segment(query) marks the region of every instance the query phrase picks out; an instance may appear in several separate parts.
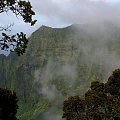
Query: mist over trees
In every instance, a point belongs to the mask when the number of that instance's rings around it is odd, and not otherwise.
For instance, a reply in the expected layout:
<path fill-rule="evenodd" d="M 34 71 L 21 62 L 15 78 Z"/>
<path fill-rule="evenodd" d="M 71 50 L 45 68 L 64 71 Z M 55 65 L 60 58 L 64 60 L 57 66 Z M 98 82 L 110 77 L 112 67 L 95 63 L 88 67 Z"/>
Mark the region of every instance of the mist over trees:
<path fill-rule="evenodd" d="M 14 25 L 10 24 L 5 27 L 4 26 L 0 26 L 1 37 L 0 40 L 0 48 L 3 50 L 8 50 L 12 51 L 16 50 L 15 51 L 18 55 L 22 55 L 24 53 L 28 43 L 28 39 L 26 38 L 26 34 L 22 32 L 18 33 L 17 33 L 14 35 L 8 35 L 7 36 L 6 31 L 10 31 L 10 28 Z M 18 16 L 22 17 L 23 21 L 26 23 L 30 23 L 31 25 L 31 26 L 35 24 L 36 22 L 37 21 L 32 19 L 32 18 L 35 14 L 36 13 L 32 10 L 32 6 L 30 2 L 18 0 L 1 0 L 0 3 L 0 13 L 6 12 L 7 14 L 10 11 L 18 17 Z"/>
<path fill-rule="evenodd" d="M 1 79 L 0 84 L 2 87 L 9 88 L 16 91 L 17 93 L 4 89 L 0 89 L 0 120 L 17 120 L 17 116 L 20 120 L 34 120 L 46 111 L 51 107 L 55 106 L 54 111 L 56 111 L 52 118 L 58 120 L 62 117 L 61 115 L 60 118 L 54 116 L 58 113 L 57 108 L 61 109 L 61 102 L 63 102 L 64 97 L 69 96 L 69 98 L 64 101 L 63 107 L 63 118 L 70 120 L 120 120 L 120 69 L 116 69 L 113 73 L 108 79 L 107 83 L 103 83 L 98 81 L 92 82 L 89 90 L 85 93 L 84 97 L 75 96 L 70 96 L 72 94 L 71 91 L 77 94 L 79 91 L 84 94 L 85 89 L 89 81 L 98 80 L 103 80 L 103 72 L 107 77 L 107 75 L 103 70 L 103 66 L 107 65 L 111 67 L 110 72 L 112 68 L 113 70 L 111 63 L 118 63 L 116 61 L 120 60 L 116 58 L 117 54 L 119 57 L 119 32 L 114 31 L 112 26 L 109 30 L 113 31 L 109 33 L 107 30 L 102 31 L 100 35 L 96 32 L 97 29 L 99 34 L 98 25 L 96 29 L 92 31 L 88 29 L 88 26 L 86 26 L 88 33 L 84 32 L 85 31 L 84 27 L 80 30 L 80 34 L 74 32 L 72 28 L 64 29 L 57 31 L 58 29 L 51 30 L 52 28 L 43 27 L 39 29 L 37 33 L 33 33 L 31 40 L 32 41 L 27 52 L 26 51 L 27 46 L 28 40 L 25 33 L 21 32 L 14 35 L 8 35 L 7 32 L 11 31 L 12 24 L 5 26 L 0 26 L 0 47 L 2 50 L 15 51 L 18 55 L 22 55 L 26 52 L 26 55 L 21 59 L 15 57 L 11 54 L 8 58 L 1 58 L 0 62 L 1 66 L 0 73 L 1 73 L 0 78 Z M 23 0 L 0 0 L 0 13 L 7 13 L 11 12 L 17 17 L 21 17 L 24 22 L 29 23 L 32 27 L 37 21 L 32 19 L 35 14 L 29 1 Z M 18 96 L 20 109 L 16 118 L 17 109 L 18 109 L 16 93 Z M 45 114 L 48 120 L 50 120 L 52 111 L 50 114 Z M 34 72 L 38 71 L 38 76 L 35 78 Z M 70 16 L 74 16 L 74 12 L 70 12 Z M 115 40 L 108 43 L 109 38 Z M 103 64 L 99 58 L 103 58 L 104 63 Z M 110 50 L 101 49 L 103 44 L 103 48 L 110 49 Z M 108 51 L 113 52 L 112 54 L 107 54 Z M 79 14 L 78 17 L 74 17 L 78 22 Z M 68 16 L 68 12 L 61 12 L 64 13 Z M 50 12 L 47 8 L 48 16 Z M 109 58 L 114 58 L 111 62 Z M 75 10 L 75 16 L 77 11 L 81 10 Z M 91 20 L 87 18 L 88 21 L 92 21 Z M 105 10 L 103 8 L 103 13 Z M 72 11 L 74 10 L 70 8 Z M 95 17 L 93 17 L 95 21 Z M 93 34 L 95 30 L 95 34 Z M 114 34 L 110 34 L 114 32 Z M 105 35 L 102 33 L 106 33 Z M 88 60 L 92 58 L 92 60 Z"/>
<path fill-rule="evenodd" d="M 54 106 L 58 108 L 62 103 L 58 105 L 56 101 L 58 100 L 63 103 L 62 97 L 71 96 L 72 92 L 77 94 L 82 93 L 86 91 L 85 86 L 89 82 L 95 80 L 104 80 L 103 75 L 104 74 L 107 76 L 103 69 L 103 65 L 112 65 L 107 63 L 112 59 L 106 60 L 106 64 L 102 64 L 102 63 L 95 59 L 95 63 L 88 61 L 93 55 L 95 58 L 95 54 L 92 55 L 90 51 L 89 56 L 84 58 L 85 55 L 81 48 L 77 52 L 77 48 L 72 41 L 76 38 L 76 39 L 81 40 L 81 42 L 90 38 L 88 34 L 84 33 L 86 39 L 82 39 L 82 34 L 79 34 L 81 38 L 77 37 L 74 37 L 74 32 L 71 32 L 71 27 L 69 27 L 63 31 L 63 29 L 58 29 L 52 30 L 52 28 L 43 27 L 36 33 L 34 33 L 32 37 L 30 42 L 32 42 L 28 48 L 27 52 L 23 57 L 25 58 L 21 60 L 16 59 L 21 57 L 16 58 L 11 55 L 4 60 L 1 59 L 1 84 L 16 90 L 20 101 L 23 102 L 19 104 L 20 108 L 20 111 L 18 115 L 18 119 L 26 119 L 34 118 L 40 114 L 42 114 L 44 110 L 47 110 L 48 105 Z M 94 86 L 100 85 L 101 87 L 105 86 L 102 83 L 96 82 L 92 84 L 91 90 L 93 94 L 90 92 L 90 96 L 93 95 L 99 96 L 99 89 L 94 88 Z M 77 106 L 82 112 L 85 103 L 83 98 L 76 97 L 79 99 L 78 103 L 80 103 L 73 106 L 82 105 L 81 107 Z M 40 84 L 38 87 L 40 94 L 35 93 L 36 87 L 35 82 Z M 37 69 L 38 75 L 38 80 L 36 77 L 36 81 L 34 81 L 34 73 Z M 52 102 L 49 100 L 51 96 L 57 100 Z M 42 95 L 46 97 L 48 101 L 45 102 L 45 99 L 41 100 Z M 54 114 L 50 113 L 50 115 L 52 114 L 54 120 L 57 113 Z M 71 62 L 67 62 L 65 61 L 68 57 Z M 86 44 L 87 48 L 91 48 L 90 45 Z M 87 100 L 94 105 L 94 102 Z M 111 92 L 111 89 L 106 90 Z M 72 36 L 74 38 L 69 39 Z M 95 39 L 91 38 L 91 41 Z M 71 43 L 67 41 L 71 40 Z M 118 50 L 118 47 L 114 47 Z M 106 54 L 102 54 L 103 57 Z M 107 54 L 106 58 L 109 58 Z M 113 63 L 119 63 L 114 61 Z M 61 94 L 63 96 L 57 96 Z M 50 116 L 48 114 L 44 116 Z M 53 59 L 50 60 L 51 56 Z M 56 42 L 56 37 L 58 41 Z M 79 54 L 81 56 L 78 56 L 78 52 Z M 92 109 L 90 105 L 90 110 Z M 71 36 L 68 33 L 71 33 Z M 75 108 L 70 109 L 74 110 Z M 37 114 L 34 112 L 38 112 Z M 61 115 L 59 118 L 63 116 Z M 75 76 L 80 75 L 77 77 Z M 112 69 L 106 69 L 111 70 Z M 55 120 L 61 120 L 57 119 Z"/>
<path fill-rule="evenodd" d="M 66 120 L 119 120 L 120 118 L 120 69 L 116 69 L 116 71 L 115 69 L 110 77 L 109 77 L 107 82 L 106 83 L 102 83 L 98 81 L 92 82 L 90 88 L 85 94 L 83 98 L 78 96 L 70 96 L 69 98 L 64 101 L 63 106 L 63 118 L 66 118 Z"/>

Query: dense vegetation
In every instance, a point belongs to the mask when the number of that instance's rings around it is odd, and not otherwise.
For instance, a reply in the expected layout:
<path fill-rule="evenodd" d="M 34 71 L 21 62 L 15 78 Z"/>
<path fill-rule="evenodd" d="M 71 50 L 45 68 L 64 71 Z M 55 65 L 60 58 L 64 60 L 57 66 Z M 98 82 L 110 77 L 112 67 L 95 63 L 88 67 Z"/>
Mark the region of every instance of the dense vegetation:
<path fill-rule="evenodd" d="M 0 120 L 18 120 L 16 116 L 17 111 L 18 107 L 17 102 L 18 102 L 16 94 L 14 91 L 11 91 L 7 89 L 1 89 L 0 87 Z"/>
<path fill-rule="evenodd" d="M 66 118 L 66 120 L 119 120 L 120 118 L 120 69 L 116 69 L 110 77 L 109 77 L 107 82 L 105 83 L 101 83 L 97 81 L 91 83 L 91 86 L 89 90 L 85 93 L 84 98 L 80 98 L 79 96 L 72 96 L 68 98 L 68 99 L 64 101 L 63 108 L 64 113 L 63 114 L 63 118 Z"/>
<path fill-rule="evenodd" d="M 111 25 L 106 25 L 105 35 L 99 32 L 99 30 L 97 34 L 98 27 L 91 31 L 91 26 L 87 25 L 81 25 L 76 27 L 73 25 L 65 28 L 53 28 L 55 29 L 49 27 L 43 26 L 33 33 L 29 39 L 28 48 L 24 56 L 18 57 L 16 54 L 12 53 L 8 56 L 0 55 L 0 87 L 4 88 L 8 88 L 15 91 L 18 97 L 18 103 L 19 107 L 17 115 L 18 119 L 23 120 L 34 120 L 38 119 L 47 111 L 52 112 L 52 116 L 58 114 L 62 117 L 62 103 L 66 97 L 73 95 L 82 95 L 82 97 L 89 87 L 91 82 L 97 80 L 100 82 L 105 81 L 109 71 L 113 70 L 112 64 L 107 64 L 111 60 L 116 61 L 114 56 L 119 58 L 120 49 L 119 47 L 120 29 L 115 26 Z M 112 56 L 114 53 L 112 59 L 106 60 L 107 56 L 108 55 Z M 102 53 L 107 53 L 105 58 L 101 55 L 100 50 Z M 100 40 L 105 41 L 103 47 L 102 44 L 104 43 L 99 43 Z M 109 31 L 111 29 L 115 30 Z M 43 120 L 45 118 L 41 118 Z M 109 33 L 108 35 L 107 30 Z"/>

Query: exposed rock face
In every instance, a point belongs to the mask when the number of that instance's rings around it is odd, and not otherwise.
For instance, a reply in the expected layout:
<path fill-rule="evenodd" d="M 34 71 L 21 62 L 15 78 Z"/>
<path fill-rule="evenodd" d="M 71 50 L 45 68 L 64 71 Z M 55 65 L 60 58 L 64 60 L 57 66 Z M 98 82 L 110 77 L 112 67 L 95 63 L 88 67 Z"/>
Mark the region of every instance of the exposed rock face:
<path fill-rule="evenodd" d="M 1 55 L 0 60 L 0 87 L 7 87 L 11 89 L 16 90 L 18 95 L 20 99 L 23 103 L 31 104 L 32 106 L 36 105 L 39 101 L 39 95 L 42 96 L 41 99 L 47 99 L 49 102 L 43 104 L 48 104 L 51 100 L 60 98 L 61 100 L 70 95 L 75 94 L 83 94 L 90 84 L 91 81 L 96 80 L 104 80 L 107 78 L 109 71 L 112 71 L 115 67 L 119 67 L 120 63 L 119 61 L 120 55 L 119 38 L 120 40 L 120 28 L 117 27 L 111 24 L 107 25 L 102 25 L 104 26 L 96 25 L 95 26 L 89 25 L 72 25 L 65 28 L 53 28 L 45 26 L 41 27 L 31 35 L 29 43 L 26 54 L 20 57 L 19 57 L 12 53 L 7 57 Z M 57 106 L 62 104 L 57 101 L 56 102 Z M 24 113 L 26 111 L 22 108 Z M 21 112 L 19 115 L 23 114 Z M 46 106 L 43 108 L 46 109 Z"/>

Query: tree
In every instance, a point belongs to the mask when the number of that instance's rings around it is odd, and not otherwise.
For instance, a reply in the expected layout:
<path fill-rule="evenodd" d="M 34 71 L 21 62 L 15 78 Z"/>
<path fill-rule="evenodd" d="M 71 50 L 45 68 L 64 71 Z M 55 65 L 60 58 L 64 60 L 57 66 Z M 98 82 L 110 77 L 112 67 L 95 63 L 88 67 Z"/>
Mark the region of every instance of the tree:
<path fill-rule="evenodd" d="M 17 16 L 21 16 L 22 17 L 24 22 L 26 23 L 30 23 L 32 27 L 36 22 L 37 21 L 32 19 L 33 15 L 35 15 L 35 13 L 32 9 L 32 6 L 30 2 L 28 1 L 29 2 L 22 0 L 0 0 L 0 13 L 11 11 Z M 12 25 L 8 25 L 6 28 L 1 26 L 0 29 L 1 33 L 2 33 L 0 41 L 0 48 L 3 50 L 8 50 L 12 51 L 15 50 L 15 51 L 18 55 L 22 55 L 24 53 L 28 43 L 28 39 L 26 38 L 26 34 L 22 33 L 24 32 L 18 33 L 15 34 L 17 35 L 11 35 L 11 36 L 6 34 L 6 33 L 4 32 L 9 31 L 9 30 Z"/>
<path fill-rule="evenodd" d="M 64 101 L 63 108 L 63 118 L 66 118 L 66 120 L 119 120 L 120 118 L 120 82 L 120 69 L 116 69 L 108 79 L 109 80 L 105 83 L 101 83 L 98 81 L 92 82 L 90 88 L 85 94 L 84 99 L 81 100 L 84 101 L 85 102 L 81 102 L 80 96 L 72 96 L 68 98 L 68 99 Z M 75 107 L 77 106 L 84 106 L 82 107 Z M 76 113 L 78 114 L 73 114 Z"/>
<path fill-rule="evenodd" d="M 17 102 L 18 102 L 17 98 L 16 93 L 7 89 L 4 89 L 0 88 L 0 120 L 18 120 L 16 116 L 17 111 L 18 107 Z"/>
<path fill-rule="evenodd" d="M 66 101 L 65 99 L 64 103 L 63 112 L 64 110 L 63 118 L 66 118 L 66 120 L 76 120 L 80 118 L 83 118 L 84 117 L 85 107 L 85 103 L 83 99 L 82 99 L 78 96 L 73 96 L 69 97 Z"/>
<path fill-rule="evenodd" d="M 115 97 L 118 97 L 116 98 L 120 99 L 120 69 L 115 69 L 117 70 L 114 70 L 112 75 L 108 78 L 108 82 L 106 84 L 106 92 L 109 93 Z"/>
<path fill-rule="evenodd" d="M 113 108 L 112 115 L 115 120 L 119 120 L 120 118 L 120 69 L 115 69 L 117 70 L 114 70 L 112 74 L 108 79 L 107 83 L 105 85 L 105 90 L 107 94 L 111 94 L 109 95 L 113 97 L 114 105 L 113 103 L 113 107 L 112 110 Z"/>

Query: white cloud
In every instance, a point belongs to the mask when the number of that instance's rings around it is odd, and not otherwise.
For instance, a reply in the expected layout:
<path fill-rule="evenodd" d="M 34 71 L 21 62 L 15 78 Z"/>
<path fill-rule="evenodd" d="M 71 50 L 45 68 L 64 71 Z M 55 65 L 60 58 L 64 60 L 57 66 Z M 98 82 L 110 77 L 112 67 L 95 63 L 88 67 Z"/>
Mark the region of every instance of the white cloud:
<path fill-rule="evenodd" d="M 2 14 L 1 17 L 0 25 L 5 25 L 10 23 L 14 23 L 15 25 L 12 30 L 14 31 L 12 32 L 18 32 L 22 31 L 28 33 L 26 34 L 30 34 L 33 31 L 41 26 L 42 24 L 55 27 L 61 27 L 65 26 L 69 24 L 76 23 L 85 23 L 105 21 L 109 21 L 117 23 L 120 23 L 120 3 L 118 2 L 116 2 L 116 4 L 112 4 L 111 6 L 111 2 L 114 3 L 118 0 L 109 0 L 40 0 L 30 0 L 36 13 L 36 16 L 33 18 L 36 18 L 38 21 L 34 27 L 30 27 L 30 26 L 28 23 L 27 25 L 22 21 L 11 14 L 5 15 Z"/>
<path fill-rule="evenodd" d="M 65 1 L 57 0 L 43 0 L 39 2 L 40 1 L 35 1 L 31 0 L 32 3 L 34 8 L 39 15 L 43 15 L 47 17 L 50 21 L 51 17 L 53 17 L 52 22 L 53 20 L 53 24 L 56 18 L 60 19 L 63 23 L 84 23 L 92 22 L 107 21 L 107 20 L 110 21 L 116 22 L 120 21 L 120 16 L 119 18 L 120 10 L 120 5 L 119 1 L 117 4 L 112 5 L 110 4 L 112 0 L 73 0 L 63 0 Z"/>

